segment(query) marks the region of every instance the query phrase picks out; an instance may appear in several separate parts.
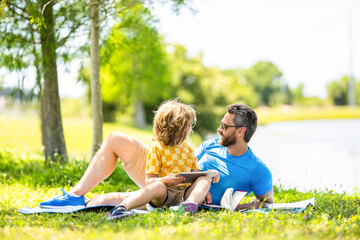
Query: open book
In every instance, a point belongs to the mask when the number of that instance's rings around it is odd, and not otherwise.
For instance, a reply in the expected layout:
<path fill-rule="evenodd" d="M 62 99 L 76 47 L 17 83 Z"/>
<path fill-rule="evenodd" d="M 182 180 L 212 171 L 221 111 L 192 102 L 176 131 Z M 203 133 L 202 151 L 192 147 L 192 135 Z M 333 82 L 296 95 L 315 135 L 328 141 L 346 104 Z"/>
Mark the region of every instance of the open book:
<path fill-rule="evenodd" d="M 223 196 L 220 202 L 220 205 L 208 204 L 204 204 L 201 206 L 214 209 L 227 209 L 233 212 L 240 203 L 245 196 L 246 196 L 247 192 L 243 191 L 235 190 L 235 192 L 233 188 L 228 188 L 223 195 Z"/>
<path fill-rule="evenodd" d="M 315 206 L 315 197 L 302 201 L 290 203 L 280 203 L 266 204 L 266 208 L 270 210 L 297 210 L 302 211 L 306 209 L 307 207 L 311 206 Z"/>

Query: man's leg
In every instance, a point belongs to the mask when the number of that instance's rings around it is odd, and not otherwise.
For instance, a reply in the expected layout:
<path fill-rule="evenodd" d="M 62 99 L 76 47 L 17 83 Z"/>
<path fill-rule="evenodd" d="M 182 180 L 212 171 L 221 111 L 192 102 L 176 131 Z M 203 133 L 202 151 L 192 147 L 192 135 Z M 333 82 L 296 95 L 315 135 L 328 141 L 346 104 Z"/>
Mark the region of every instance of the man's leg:
<path fill-rule="evenodd" d="M 115 132 L 110 134 L 104 142 L 92 160 L 83 176 L 80 180 L 70 192 L 75 194 L 79 196 L 84 195 L 96 186 L 102 181 L 111 175 L 115 168 L 119 157 L 123 161 L 125 165 L 129 163 L 132 157 L 138 146 L 141 142 L 124 134 Z M 111 194 L 105 198 L 103 203 L 108 202 L 114 201 L 115 194 Z M 118 197 L 122 198 L 126 195 L 119 195 L 118 193 Z"/>
<path fill-rule="evenodd" d="M 205 177 L 198 177 L 194 183 L 188 188 L 184 196 L 184 199 L 187 201 L 191 201 L 195 202 L 199 205 L 201 205 L 203 202 L 207 193 L 209 190 L 211 183 L 211 179 L 208 179 L 210 178 L 203 176 Z"/>

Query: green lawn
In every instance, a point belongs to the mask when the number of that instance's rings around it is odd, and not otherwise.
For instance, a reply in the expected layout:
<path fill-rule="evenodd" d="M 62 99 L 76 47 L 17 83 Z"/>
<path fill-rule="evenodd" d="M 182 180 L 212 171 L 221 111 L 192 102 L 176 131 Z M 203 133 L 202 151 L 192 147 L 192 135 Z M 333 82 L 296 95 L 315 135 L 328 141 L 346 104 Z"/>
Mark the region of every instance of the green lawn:
<path fill-rule="evenodd" d="M 23 151 L 41 151 L 41 142 L 40 119 L 34 114 L 28 115 L 12 116 L 10 115 L 0 116 L 0 146 L 11 145 Z M 69 155 L 75 157 L 89 157 L 91 153 L 92 131 L 92 120 L 89 118 L 63 118 L 63 125 L 66 145 Z M 151 126 L 147 126 L 146 129 L 138 129 L 128 124 L 112 123 L 105 123 L 103 129 L 103 135 L 104 139 L 112 132 L 122 132 L 137 139 L 149 144 L 152 142 L 153 135 Z M 198 135 L 192 134 L 191 139 L 194 145 L 197 145 L 201 143 L 201 139 Z"/>
<path fill-rule="evenodd" d="M 0 239 L 169 239 L 270 239 L 360 239 L 360 196 L 356 194 L 351 195 L 316 191 L 300 192 L 295 189 L 286 190 L 275 186 L 275 202 L 293 202 L 316 197 L 316 206 L 300 214 L 290 214 L 275 212 L 265 215 L 258 213 L 200 212 L 193 216 L 177 216 L 170 213 L 153 213 L 143 216 L 117 221 L 107 221 L 107 211 L 69 214 L 47 214 L 23 215 L 18 213 L 18 208 L 26 206 L 35 207 L 43 200 L 61 193 L 59 188 L 70 189 L 80 179 L 89 162 L 89 147 L 91 143 L 91 120 L 87 118 L 67 118 L 63 119 L 67 147 L 71 157 L 69 162 L 64 165 L 53 164 L 45 168 L 41 148 L 39 119 L 34 114 L 20 117 L 0 116 Z M 332 116 L 336 118 L 360 118 L 359 108 L 352 110 L 348 108 L 318 109 L 258 109 L 260 123 L 284 120 L 307 119 L 311 118 L 322 119 Z M 119 164 L 112 175 L 88 194 L 90 198 L 102 193 L 117 191 L 130 191 L 138 189 L 127 176 Z M 104 138 L 112 131 L 121 131 L 150 144 L 152 136 L 151 126 L 144 130 L 135 129 L 129 125 L 113 124 L 104 124 Z M 195 146 L 202 141 L 194 135 L 191 140 Z M 244 199 L 245 203 L 253 200 L 254 196 L 249 196 Z"/>
<path fill-rule="evenodd" d="M 60 193 L 59 187 L 64 187 L 67 191 L 80 178 L 87 166 L 87 162 L 74 160 L 64 165 L 54 164 L 46 169 L 43 165 L 42 156 L 34 153 L 25 153 L 19 154 L 15 148 L 0 148 L 0 239 L 166 239 L 217 239 L 221 238 L 234 239 L 360 239 L 360 197 L 356 194 L 352 195 L 313 191 L 305 192 L 299 192 L 294 189 L 286 190 L 275 188 L 275 202 L 293 202 L 315 197 L 316 201 L 315 208 L 311 208 L 302 213 L 298 214 L 275 212 L 264 215 L 259 213 L 205 212 L 199 212 L 193 216 L 178 216 L 168 212 L 162 213 L 151 213 L 145 216 L 137 216 L 133 218 L 115 221 L 107 221 L 108 211 L 65 214 L 49 214 L 23 215 L 18 212 L 18 208 L 26 206 L 35 207 L 43 200 Z M 136 190 L 138 188 L 128 179 L 120 164 L 113 174 L 105 181 L 90 192 L 86 197 L 91 197 L 104 192 Z M 254 200 L 253 196 L 245 197 L 244 202 Z"/>

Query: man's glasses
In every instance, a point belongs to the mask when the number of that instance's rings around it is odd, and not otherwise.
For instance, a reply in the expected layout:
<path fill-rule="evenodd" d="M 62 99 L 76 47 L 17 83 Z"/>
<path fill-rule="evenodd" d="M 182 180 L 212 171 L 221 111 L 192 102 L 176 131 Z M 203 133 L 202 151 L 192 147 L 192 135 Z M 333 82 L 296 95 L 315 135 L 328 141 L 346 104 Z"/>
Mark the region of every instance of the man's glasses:
<path fill-rule="evenodd" d="M 232 125 L 228 125 L 224 123 L 221 123 L 220 126 L 223 131 L 224 131 L 229 127 L 237 127 L 237 128 L 242 126 Z"/>

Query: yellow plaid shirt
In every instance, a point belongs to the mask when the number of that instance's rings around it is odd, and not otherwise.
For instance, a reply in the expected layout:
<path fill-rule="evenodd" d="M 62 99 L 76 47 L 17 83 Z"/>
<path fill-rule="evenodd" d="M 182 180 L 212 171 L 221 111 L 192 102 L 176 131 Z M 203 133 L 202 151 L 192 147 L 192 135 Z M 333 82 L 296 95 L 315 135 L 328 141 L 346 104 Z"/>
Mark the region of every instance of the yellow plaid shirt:
<path fill-rule="evenodd" d="M 193 148 L 185 141 L 181 144 L 173 147 L 166 146 L 157 141 L 150 146 L 151 147 L 147 150 L 146 157 L 146 174 L 155 174 L 159 177 L 163 177 L 167 176 L 171 174 L 177 174 L 180 172 L 190 172 L 192 168 L 200 170 L 197 164 L 197 160 L 195 156 Z M 180 184 L 177 186 L 183 185 L 185 188 L 191 184 L 187 183 L 185 184 Z M 177 187 L 176 185 L 171 187 Z"/>

